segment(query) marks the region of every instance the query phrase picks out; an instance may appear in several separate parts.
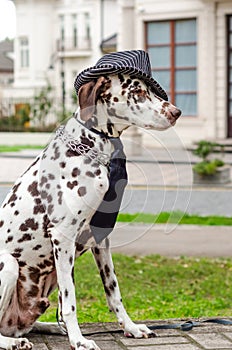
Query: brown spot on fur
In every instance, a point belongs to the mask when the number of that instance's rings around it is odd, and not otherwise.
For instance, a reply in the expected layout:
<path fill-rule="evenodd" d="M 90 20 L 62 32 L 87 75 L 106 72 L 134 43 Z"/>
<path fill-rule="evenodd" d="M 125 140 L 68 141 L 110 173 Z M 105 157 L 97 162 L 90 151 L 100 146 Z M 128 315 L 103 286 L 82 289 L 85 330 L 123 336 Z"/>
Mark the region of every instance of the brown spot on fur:
<path fill-rule="evenodd" d="M 39 244 L 37 245 L 33 248 L 31 249 L 36 251 L 42 248 L 42 245 Z"/>
<path fill-rule="evenodd" d="M 20 225 L 19 230 L 22 231 L 26 231 L 30 229 L 34 231 L 36 231 L 37 230 L 39 225 L 38 226 L 38 222 L 35 222 L 34 218 L 30 218 L 26 220 L 25 221 L 25 222 Z"/>
<path fill-rule="evenodd" d="M 79 196 L 81 197 L 85 195 L 86 193 L 86 187 L 82 186 L 83 187 L 79 187 L 78 191 L 77 191 Z"/>
<path fill-rule="evenodd" d="M 28 298 L 32 297 L 36 297 L 38 295 L 39 291 L 39 287 L 36 285 L 32 285 L 31 289 L 27 294 Z"/>
<path fill-rule="evenodd" d="M 85 248 L 84 247 L 82 244 L 76 243 L 76 247 L 77 251 L 81 251 Z"/>
<path fill-rule="evenodd" d="M 61 168 L 65 168 L 66 164 L 65 162 L 60 162 L 60 164 L 59 164 Z"/>
<path fill-rule="evenodd" d="M 30 234 L 24 234 L 20 239 L 19 238 L 17 242 L 20 243 L 27 241 L 30 241 L 32 239 L 32 235 Z"/>
<path fill-rule="evenodd" d="M 21 252 L 24 250 L 21 248 L 16 248 L 14 251 L 14 253 L 12 253 L 12 256 L 16 258 L 20 258 L 21 256 Z"/>
<path fill-rule="evenodd" d="M 6 244 L 12 241 L 13 241 L 14 236 L 13 238 L 13 236 L 8 236 L 8 237 L 5 242 Z"/>
<path fill-rule="evenodd" d="M 34 181 L 33 183 L 28 186 L 28 191 L 31 195 L 33 197 L 38 197 L 39 195 L 38 186 L 38 182 Z"/>
<path fill-rule="evenodd" d="M 72 177 L 78 177 L 76 176 L 80 175 L 80 171 L 77 167 L 73 169 L 72 172 Z"/>
<path fill-rule="evenodd" d="M 36 267 L 29 267 L 29 275 L 30 279 L 33 283 L 37 284 L 39 283 L 40 275 L 40 269 Z"/>
<path fill-rule="evenodd" d="M 9 205 L 11 203 L 11 204 L 15 204 L 10 202 L 13 202 L 17 200 L 17 197 L 15 193 L 13 193 L 9 199 L 8 202 Z"/>
<path fill-rule="evenodd" d="M 68 188 L 72 190 L 74 187 L 78 185 L 78 182 L 77 181 L 73 181 L 73 182 L 68 181 L 67 186 Z"/>
<path fill-rule="evenodd" d="M 40 185 L 41 187 L 48 182 L 48 180 L 46 176 L 42 176 L 40 181 Z"/>
<path fill-rule="evenodd" d="M 110 270 L 108 265 L 105 265 L 105 273 L 108 278 L 110 275 Z"/>
<path fill-rule="evenodd" d="M 35 198 L 35 202 L 36 204 L 33 209 L 33 214 L 35 214 L 36 215 L 41 213 L 41 214 L 45 213 L 45 209 L 42 203 L 40 198 Z"/>
<path fill-rule="evenodd" d="M 90 172 L 92 171 L 87 171 L 86 173 L 86 177 L 87 176 L 92 178 L 95 177 L 94 173 Z"/>

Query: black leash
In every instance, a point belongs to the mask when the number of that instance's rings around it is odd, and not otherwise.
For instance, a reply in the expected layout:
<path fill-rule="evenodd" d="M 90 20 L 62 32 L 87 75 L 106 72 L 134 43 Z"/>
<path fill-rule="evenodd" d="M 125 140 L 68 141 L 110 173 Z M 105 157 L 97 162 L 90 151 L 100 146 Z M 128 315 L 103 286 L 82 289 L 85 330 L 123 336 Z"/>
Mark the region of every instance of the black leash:
<path fill-rule="evenodd" d="M 210 319 L 206 319 L 201 321 L 195 321 L 189 320 L 185 322 L 181 323 L 175 323 L 151 325 L 146 326 L 151 330 L 153 331 L 157 330 L 174 329 L 175 329 L 183 331 L 189 331 L 196 327 L 199 327 L 203 325 L 203 324 L 210 323 L 224 325 L 232 325 L 232 320 L 228 319 L 218 318 L 214 318 Z M 117 329 L 113 330 L 107 330 L 91 332 L 87 332 L 83 333 L 83 336 L 89 336 L 105 334 L 118 334 L 123 333 L 125 332 L 121 329 Z M 68 334 L 64 324 L 60 323 L 64 321 L 60 321 L 59 316 L 59 311 L 57 307 L 56 313 L 56 317 L 58 324 L 64 334 Z"/>
<path fill-rule="evenodd" d="M 208 319 L 200 321 L 192 321 L 190 320 L 183 323 L 167 324 L 151 325 L 147 327 L 154 332 L 156 330 L 175 329 L 183 331 L 189 331 L 193 329 L 195 327 L 199 327 L 203 325 L 205 323 L 211 323 L 225 325 L 232 325 L 232 320 L 215 318 L 216 319 Z M 95 332 L 88 332 L 82 334 L 85 336 L 90 336 L 102 334 L 119 334 L 125 332 L 121 329 L 117 329 L 115 330 L 106 330 Z"/>

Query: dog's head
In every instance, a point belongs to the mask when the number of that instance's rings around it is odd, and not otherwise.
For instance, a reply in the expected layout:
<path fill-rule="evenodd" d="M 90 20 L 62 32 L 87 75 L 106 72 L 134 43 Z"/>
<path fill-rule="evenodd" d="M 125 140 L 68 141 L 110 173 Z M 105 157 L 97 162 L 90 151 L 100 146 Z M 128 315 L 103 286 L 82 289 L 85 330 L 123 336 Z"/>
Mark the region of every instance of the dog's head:
<path fill-rule="evenodd" d="M 118 124 L 117 130 L 121 129 L 121 131 L 131 125 L 135 125 L 147 129 L 164 130 L 176 124 L 176 120 L 180 117 L 181 112 L 177 107 L 157 96 L 145 82 L 137 78 L 126 75 L 119 74 L 99 78 L 88 83 L 82 86 L 79 91 L 79 99 L 81 118 L 84 121 L 91 119 L 96 123 L 98 116 L 103 115 L 107 116 L 107 123 L 114 125 Z"/>

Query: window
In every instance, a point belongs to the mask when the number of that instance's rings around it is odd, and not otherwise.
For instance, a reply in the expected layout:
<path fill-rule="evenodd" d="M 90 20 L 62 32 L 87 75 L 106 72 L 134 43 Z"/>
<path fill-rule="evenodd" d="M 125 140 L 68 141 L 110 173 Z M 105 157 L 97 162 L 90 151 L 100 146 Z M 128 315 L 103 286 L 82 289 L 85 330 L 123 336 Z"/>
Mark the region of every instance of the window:
<path fill-rule="evenodd" d="M 151 60 L 153 76 L 167 92 L 171 101 L 182 109 L 184 116 L 195 116 L 197 113 L 197 48 L 196 25 L 196 19 L 188 19 L 186 20 L 159 21 L 153 22 L 148 22 L 146 25 L 146 42 L 147 50 L 150 56 Z"/>
<path fill-rule="evenodd" d="M 72 14 L 72 19 L 73 35 L 73 47 L 76 48 L 77 48 L 78 44 L 78 39 L 77 24 L 77 16 L 75 13 L 73 16 Z"/>
<path fill-rule="evenodd" d="M 85 19 L 85 37 L 88 41 L 90 38 L 90 17 L 89 13 L 85 13 L 84 15 Z"/>
<path fill-rule="evenodd" d="M 29 41 L 27 37 L 23 37 L 19 39 L 20 53 L 20 64 L 21 68 L 25 68 L 29 67 Z"/>
<path fill-rule="evenodd" d="M 227 79 L 228 84 L 227 93 L 227 102 L 228 108 L 227 106 L 228 112 L 228 130 L 227 135 L 228 137 L 232 137 L 232 15 L 227 16 L 227 48 L 228 46 L 227 63 L 228 70 Z"/>
<path fill-rule="evenodd" d="M 60 36 L 61 42 L 64 42 L 65 36 L 65 30 L 64 19 L 64 15 L 60 15 L 59 17 L 60 23 Z"/>

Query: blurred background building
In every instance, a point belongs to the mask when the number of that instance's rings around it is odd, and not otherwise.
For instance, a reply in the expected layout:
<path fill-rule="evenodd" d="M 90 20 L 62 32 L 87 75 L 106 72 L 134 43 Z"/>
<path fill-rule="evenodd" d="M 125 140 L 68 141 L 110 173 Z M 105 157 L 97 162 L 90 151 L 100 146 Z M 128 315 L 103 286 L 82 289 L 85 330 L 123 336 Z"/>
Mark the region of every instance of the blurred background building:
<path fill-rule="evenodd" d="M 76 103 L 73 87 L 74 78 L 81 70 L 92 65 L 105 53 L 118 50 L 135 49 L 143 49 L 148 51 L 151 59 L 153 75 L 168 93 L 170 100 L 183 110 L 182 119 L 175 130 L 186 145 L 201 139 L 221 139 L 232 138 L 232 1 L 226 0 L 86 0 L 13 0 L 16 7 L 17 29 L 14 44 L 14 78 L 12 83 L 12 71 L 3 72 L 0 58 L 0 94 L 2 98 L 14 100 L 32 99 L 49 86 L 52 92 L 53 103 L 61 106 L 61 115 L 72 111 Z M 6 44 L 0 43 L 0 55 L 3 56 L 1 46 Z M 12 47 L 8 47 L 6 51 L 10 54 Z M 6 82 L 2 77 L 7 74 Z"/>

